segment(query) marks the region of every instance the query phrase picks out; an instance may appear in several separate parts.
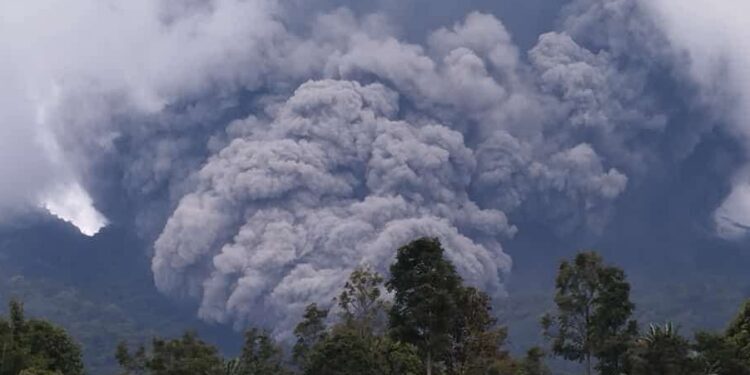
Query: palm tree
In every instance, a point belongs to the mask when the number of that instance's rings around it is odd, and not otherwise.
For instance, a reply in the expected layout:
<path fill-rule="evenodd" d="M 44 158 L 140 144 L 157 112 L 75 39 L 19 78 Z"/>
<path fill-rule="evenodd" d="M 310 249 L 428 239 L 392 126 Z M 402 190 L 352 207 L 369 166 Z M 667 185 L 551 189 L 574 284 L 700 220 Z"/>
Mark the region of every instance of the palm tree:
<path fill-rule="evenodd" d="M 235 358 L 230 360 L 225 363 L 224 370 L 224 375 L 242 375 L 244 371 L 244 367 L 241 361 L 240 360 Z"/>
<path fill-rule="evenodd" d="M 638 375 L 686 375 L 703 373 L 696 369 L 697 364 L 695 360 L 696 353 L 691 348 L 688 340 L 679 335 L 678 329 L 673 323 L 669 322 L 662 325 L 651 324 L 646 333 L 636 340 L 635 345 L 631 353 L 631 360 L 633 368 L 633 374 Z"/>
<path fill-rule="evenodd" d="M 647 333 L 641 337 L 641 341 L 648 345 L 653 345 L 662 340 L 668 341 L 672 341 L 679 337 L 677 329 L 672 322 L 668 322 L 661 326 L 652 323 L 649 325 L 649 329 Z"/>

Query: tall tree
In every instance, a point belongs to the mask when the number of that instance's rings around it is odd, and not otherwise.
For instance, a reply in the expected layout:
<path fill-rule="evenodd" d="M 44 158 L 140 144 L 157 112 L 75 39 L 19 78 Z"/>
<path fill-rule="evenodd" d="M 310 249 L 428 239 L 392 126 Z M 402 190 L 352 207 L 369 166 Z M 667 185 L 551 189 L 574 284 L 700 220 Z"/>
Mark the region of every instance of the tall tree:
<path fill-rule="evenodd" d="M 549 375 L 550 371 L 544 362 L 545 353 L 541 348 L 537 347 L 533 347 L 527 351 L 526 355 L 521 364 L 519 375 Z"/>
<path fill-rule="evenodd" d="M 323 341 L 328 335 L 326 324 L 326 320 L 329 312 L 328 310 L 319 309 L 317 305 L 314 303 L 307 306 L 301 322 L 296 327 L 294 331 L 297 340 L 293 348 L 293 358 L 298 367 L 305 368 L 309 359 L 310 352 L 318 343 Z"/>
<path fill-rule="evenodd" d="M 592 317 L 594 332 L 594 354 L 598 361 L 596 367 L 601 374 L 620 374 L 628 371 L 628 358 L 627 353 L 633 340 L 637 336 L 638 330 L 636 321 L 631 319 L 635 306 L 630 300 L 630 286 L 626 279 L 624 271 L 616 267 L 602 266 L 599 272 L 599 289 L 595 301 L 596 308 Z"/>
<path fill-rule="evenodd" d="M 602 374 L 618 374 L 624 372 L 626 364 L 628 344 L 637 331 L 635 322 L 630 319 L 634 308 L 629 298 L 630 287 L 625 278 L 624 272 L 617 268 L 604 265 L 601 257 L 595 252 L 578 253 L 573 262 L 563 261 L 560 266 L 556 281 L 556 291 L 555 300 L 557 311 L 544 317 L 542 322 L 546 335 L 551 339 L 553 353 L 568 360 L 585 363 L 586 374 L 590 375 L 595 366 Z M 599 359 L 594 367 L 593 359 Z"/>
<path fill-rule="evenodd" d="M 245 341 L 239 361 L 238 371 L 236 373 L 242 375 L 281 375 L 290 373 L 283 367 L 283 354 L 281 350 L 267 332 L 256 329 L 250 329 L 245 334 Z"/>
<path fill-rule="evenodd" d="M 303 369 L 304 374 L 315 375 L 319 374 L 395 375 L 419 374 L 422 367 L 421 361 L 414 346 L 395 341 L 382 335 L 382 326 L 385 316 L 385 302 L 380 298 L 383 278 L 369 267 L 365 266 L 354 270 L 336 300 L 340 311 L 340 321 L 323 335 L 316 334 L 326 327 L 318 323 L 322 313 L 314 307 L 309 308 L 297 330 L 302 342 L 311 342 L 301 336 L 312 336 L 317 339 L 313 345 L 307 346 L 306 362 Z"/>
<path fill-rule="evenodd" d="M 444 250 L 437 238 L 420 238 L 398 249 L 396 260 L 390 269 L 391 277 L 386 286 L 394 295 L 393 305 L 389 313 L 389 326 L 390 334 L 395 340 L 412 344 L 418 348 L 424 359 L 427 374 L 431 375 L 435 362 L 445 360 L 450 349 L 452 334 L 458 309 L 456 299 L 461 287 L 461 280 L 452 264 L 444 258 Z"/>
<path fill-rule="evenodd" d="M 486 294 L 472 287 L 461 287 L 457 295 L 457 311 L 451 339 L 451 347 L 446 363 L 449 374 L 465 375 L 480 374 L 485 374 L 488 369 L 494 367 L 513 367 L 513 362 L 508 352 L 503 349 L 507 335 L 507 329 L 498 325 L 497 320 L 492 314 L 491 300 Z"/>
<path fill-rule="evenodd" d="M 341 317 L 344 323 L 350 326 L 362 335 L 370 335 L 381 328 L 380 324 L 383 320 L 385 310 L 385 303 L 381 298 L 381 290 L 383 281 L 383 277 L 368 266 L 364 266 L 356 268 L 351 274 L 342 291 L 337 299 L 338 305 L 341 311 Z"/>

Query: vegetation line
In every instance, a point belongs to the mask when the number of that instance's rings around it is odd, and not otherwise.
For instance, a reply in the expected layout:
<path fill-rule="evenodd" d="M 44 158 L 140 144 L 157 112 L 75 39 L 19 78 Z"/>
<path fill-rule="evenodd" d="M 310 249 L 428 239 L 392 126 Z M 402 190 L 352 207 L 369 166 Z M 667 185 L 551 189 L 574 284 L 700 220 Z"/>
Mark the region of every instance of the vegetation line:
<path fill-rule="evenodd" d="M 596 252 L 583 252 L 561 263 L 556 279 L 555 308 L 541 318 L 541 327 L 546 339 L 545 347 L 531 347 L 523 358 L 513 358 L 506 349 L 507 329 L 499 324 L 492 311 L 492 301 L 486 293 L 464 284 L 436 238 L 420 238 L 398 249 L 387 280 L 365 264 L 356 269 L 330 306 L 308 305 L 293 332 L 296 342 L 287 356 L 268 330 L 253 328 L 247 330 L 240 356 L 224 359 L 217 349 L 190 331 L 175 339 L 153 338 L 148 345 L 120 343 L 114 355 L 121 368 L 120 375 L 441 375 L 547 375 L 553 373 L 546 363 L 553 357 L 580 364 L 585 374 L 670 375 L 750 375 L 750 302 L 746 303 L 724 333 L 698 332 L 692 341 L 682 336 L 674 323 L 650 324 L 644 332 L 632 317 L 636 307 L 630 300 L 630 287 L 623 270 L 605 263 Z M 25 318 L 22 303 L 14 300 L 9 303 L 9 317 L 0 319 L 0 340 L 2 344 L 0 375 L 81 375 L 85 373 L 80 348 L 65 331 L 43 320 Z"/>

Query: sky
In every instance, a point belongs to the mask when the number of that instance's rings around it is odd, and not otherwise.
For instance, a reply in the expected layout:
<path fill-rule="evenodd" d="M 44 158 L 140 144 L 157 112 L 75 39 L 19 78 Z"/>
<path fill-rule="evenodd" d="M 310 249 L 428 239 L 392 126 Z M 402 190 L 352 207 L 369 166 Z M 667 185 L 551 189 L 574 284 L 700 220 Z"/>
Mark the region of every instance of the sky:
<path fill-rule="evenodd" d="M 288 328 L 310 301 L 328 303 L 351 270 L 365 263 L 385 272 L 397 247 L 420 236 L 438 236 L 466 281 L 503 298 L 518 259 L 554 258 L 540 250 L 532 257 L 507 250 L 532 237 L 550 236 L 560 243 L 608 242 L 645 233 L 688 241 L 700 237 L 741 244 L 747 241 L 750 218 L 749 112 L 750 108 L 750 30 L 741 17 L 750 6 L 740 0 L 717 3 L 706 0 L 439 1 L 251 0 L 129 0 L 31 0 L 0 3 L 0 206 L 0 226 L 45 212 L 68 222 L 90 237 L 111 223 L 134 232 L 146 243 L 155 285 L 163 294 L 195 300 L 202 320 L 239 325 L 275 318 Z"/>

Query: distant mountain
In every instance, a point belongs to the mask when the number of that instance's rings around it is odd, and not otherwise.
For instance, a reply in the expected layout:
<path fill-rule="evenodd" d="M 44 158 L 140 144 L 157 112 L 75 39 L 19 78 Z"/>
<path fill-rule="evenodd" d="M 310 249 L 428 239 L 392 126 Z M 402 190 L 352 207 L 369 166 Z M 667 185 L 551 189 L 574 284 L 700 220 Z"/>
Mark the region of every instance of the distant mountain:
<path fill-rule="evenodd" d="M 68 329 L 74 337 L 82 343 L 86 366 L 92 375 L 115 373 L 114 351 L 118 341 L 145 342 L 155 335 L 172 336 L 189 329 L 197 331 L 209 341 L 230 352 L 239 347 L 240 336 L 229 327 L 206 325 L 195 317 L 195 306 L 171 300 L 156 291 L 151 278 L 148 253 L 137 238 L 121 228 L 109 227 L 93 239 L 80 235 L 76 229 L 64 223 L 52 220 L 45 220 L 40 224 L 4 230 L 0 235 L 0 301 L 7 301 L 14 296 L 24 302 L 29 315 L 46 318 Z"/>

